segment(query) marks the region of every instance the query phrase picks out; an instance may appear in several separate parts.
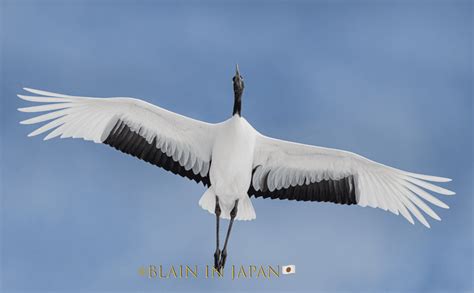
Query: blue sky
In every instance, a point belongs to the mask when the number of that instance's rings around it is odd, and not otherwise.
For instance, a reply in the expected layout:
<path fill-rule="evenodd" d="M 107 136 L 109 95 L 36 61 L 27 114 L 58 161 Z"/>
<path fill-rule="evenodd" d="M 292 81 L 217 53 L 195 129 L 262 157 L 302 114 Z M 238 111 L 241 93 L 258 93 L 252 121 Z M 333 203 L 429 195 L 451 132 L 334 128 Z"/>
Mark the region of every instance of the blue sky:
<path fill-rule="evenodd" d="M 197 3 L 181 1 L 3 1 L 1 22 L 1 285 L 4 291 L 128 291 L 147 290 L 226 291 L 280 290 L 285 291 L 464 291 L 472 289 L 473 230 L 472 59 L 472 1 L 399 1 L 323 2 L 213 1 Z M 25 137 L 34 128 L 17 124 L 28 116 L 15 110 L 26 104 L 15 97 L 25 86 L 70 94 L 96 96 L 128 96 L 140 98 L 176 112 L 210 122 L 226 120 L 233 109 L 231 78 L 237 62 L 246 80 L 242 114 L 262 133 L 283 139 L 348 150 L 404 170 L 454 178 L 444 186 L 458 193 L 454 196 L 441 198 L 450 206 L 450 210 L 435 209 L 443 221 L 431 221 L 431 230 L 419 224 L 412 226 L 402 218 L 380 210 L 324 204 L 254 199 L 257 221 L 236 223 L 229 245 L 228 264 L 296 264 L 298 274 L 271 280 L 149 280 L 139 276 L 136 269 L 145 264 L 209 264 L 214 250 L 214 217 L 197 207 L 204 187 L 106 147 L 81 140 L 43 140 Z"/>

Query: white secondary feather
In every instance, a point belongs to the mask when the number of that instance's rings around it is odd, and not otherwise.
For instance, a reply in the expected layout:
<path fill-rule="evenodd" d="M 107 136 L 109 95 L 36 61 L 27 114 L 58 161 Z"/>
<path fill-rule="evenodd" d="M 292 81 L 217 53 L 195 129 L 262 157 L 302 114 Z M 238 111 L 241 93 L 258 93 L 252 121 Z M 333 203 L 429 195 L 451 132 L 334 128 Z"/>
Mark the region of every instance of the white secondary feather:
<path fill-rule="evenodd" d="M 355 182 L 355 192 L 358 205 L 388 210 L 395 214 L 402 214 L 410 223 L 414 223 L 411 214 L 415 216 L 425 226 L 430 227 L 424 216 L 420 213 L 419 208 L 437 221 L 441 219 L 423 200 L 443 208 L 448 208 L 447 205 L 423 189 L 445 195 L 454 195 L 454 192 L 432 184 L 426 181 L 439 182 L 447 182 L 451 179 L 407 172 L 375 162 L 356 154 L 346 151 L 300 144 L 271 138 L 261 135 L 257 135 L 253 167 L 256 168 L 251 183 L 256 191 L 263 190 L 263 186 L 267 186 L 270 192 L 291 186 L 302 185 L 330 179 L 337 180 L 353 175 Z"/>
<path fill-rule="evenodd" d="M 150 143 L 155 139 L 158 148 L 162 149 L 166 154 L 182 164 L 186 170 L 193 170 L 194 174 L 206 175 L 209 169 L 214 131 L 214 125 L 193 119 L 177 114 L 140 100 L 131 98 L 97 98 L 72 96 L 31 89 L 25 88 L 25 90 L 39 96 L 17 95 L 22 99 L 28 101 L 42 103 L 42 105 L 23 108 L 18 108 L 22 112 L 48 112 L 48 113 L 19 122 L 23 124 L 32 124 L 49 121 L 28 135 L 35 136 L 50 131 L 43 139 L 47 140 L 56 137 L 66 138 L 71 137 L 94 141 L 96 143 L 102 143 L 110 133 L 112 129 L 119 120 L 124 121 L 131 130 L 138 133 Z"/>

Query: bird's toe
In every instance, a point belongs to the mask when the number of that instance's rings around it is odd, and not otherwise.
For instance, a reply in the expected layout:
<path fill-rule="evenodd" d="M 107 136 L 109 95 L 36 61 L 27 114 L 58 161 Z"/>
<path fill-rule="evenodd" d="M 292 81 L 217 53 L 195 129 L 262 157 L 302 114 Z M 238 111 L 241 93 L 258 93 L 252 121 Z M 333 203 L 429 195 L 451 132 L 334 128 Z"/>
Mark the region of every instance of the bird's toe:
<path fill-rule="evenodd" d="M 220 269 L 220 265 L 221 253 L 220 249 L 217 248 L 214 254 L 214 266 L 216 270 L 219 270 Z"/>
<path fill-rule="evenodd" d="M 226 260 L 227 254 L 226 250 L 224 250 L 221 252 L 221 256 L 220 260 L 219 265 L 220 268 L 224 268 Z"/>

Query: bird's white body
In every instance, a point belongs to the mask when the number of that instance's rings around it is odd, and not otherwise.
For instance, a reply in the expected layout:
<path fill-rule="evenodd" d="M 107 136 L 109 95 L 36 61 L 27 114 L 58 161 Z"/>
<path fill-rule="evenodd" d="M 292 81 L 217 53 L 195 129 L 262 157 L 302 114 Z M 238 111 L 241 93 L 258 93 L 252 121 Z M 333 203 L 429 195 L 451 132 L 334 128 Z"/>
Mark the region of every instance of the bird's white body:
<path fill-rule="evenodd" d="M 219 201 L 222 211 L 221 217 L 228 218 L 236 200 L 239 200 L 238 212 L 237 219 L 248 220 L 255 218 L 255 213 L 247 193 L 251 183 L 252 168 L 254 157 L 255 139 L 257 134 L 256 130 L 243 118 L 235 114 L 229 119 L 219 124 L 216 130 L 216 134 L 212 149 L 212 161 L 210 169 L 210 177 L 211 185 L 210 190 L 206 192 L 201 203 L 202 207 L 212 212 L 215 207 L 215 196 L 219 196 Z"/>

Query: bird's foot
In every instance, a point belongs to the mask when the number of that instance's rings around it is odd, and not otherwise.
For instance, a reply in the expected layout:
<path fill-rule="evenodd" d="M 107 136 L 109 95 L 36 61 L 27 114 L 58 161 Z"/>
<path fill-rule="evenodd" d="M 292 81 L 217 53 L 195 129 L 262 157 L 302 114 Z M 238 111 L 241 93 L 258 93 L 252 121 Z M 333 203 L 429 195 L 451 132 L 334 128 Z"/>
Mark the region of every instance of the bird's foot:
<path fill-rule="evenodd" d="M 220 266 L 221 252 L 219 248 L 216 248 L 216 250 L 214 254 L 214 268 L 218 271 L 220 271 Z"/>
<path fill-rule="evenodd" d="M 219 264 L 219 270 L 224 268 L 226 260 L 227 255 L 227 251 L 225 250 L 224 249 L 221 253 L 221 258 Z"/>

